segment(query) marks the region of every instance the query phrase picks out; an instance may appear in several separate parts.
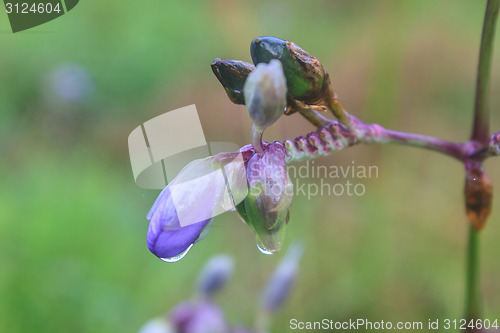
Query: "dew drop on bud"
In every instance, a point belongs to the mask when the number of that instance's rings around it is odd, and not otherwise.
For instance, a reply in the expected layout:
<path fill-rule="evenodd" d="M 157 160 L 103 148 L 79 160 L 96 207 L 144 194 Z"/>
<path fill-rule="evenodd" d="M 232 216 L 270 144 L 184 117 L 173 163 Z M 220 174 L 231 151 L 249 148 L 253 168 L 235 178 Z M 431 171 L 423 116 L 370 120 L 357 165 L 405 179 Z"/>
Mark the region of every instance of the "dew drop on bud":
<path fill-rule="evenodd" d="M 175 256 L 167 258 L 160 258 L 162 261 L 170 263 L 177 262 L 184 258 L 193 246 L 195 244 L 191 244 L 186 250 L 179 254 Z"/>

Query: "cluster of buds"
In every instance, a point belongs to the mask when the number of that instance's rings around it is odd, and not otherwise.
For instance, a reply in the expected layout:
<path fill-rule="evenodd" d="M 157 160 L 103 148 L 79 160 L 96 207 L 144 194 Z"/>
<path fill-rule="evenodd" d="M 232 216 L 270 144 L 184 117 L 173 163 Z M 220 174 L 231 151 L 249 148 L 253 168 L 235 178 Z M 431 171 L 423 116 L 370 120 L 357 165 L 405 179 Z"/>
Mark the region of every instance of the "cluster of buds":
<path fill-rule="evenodd" d="M 274 37 L 258 37 L 251 42 L 251 58 L 255 65 L 263 63 L 270 63 L 275 59 L 281 63 L 286 81 L 287 92 L 286 111 L 287 115 L 297 112 L 301 108 L 308 108 L 320 110 L 330 109 L 331 102 L 335 95 L 332 89 L 329 76 L 319 60 L 291 41 L 287 41 Z M 236 104 L 245 104 L 245 97 L 243 93 L 243 86 L 250 73 L 255 69 L 254 65 L 247 62 L 217 58 L 212 65 L 212 70 L 226 91 L 230 99 Z"/>
<path fill-rule="evenodd" d="M 286 171 L 287 150 L 284 144 L 277 142 L 262 142 L 262 133 L 285 113 L 293 113 L 296 107 L 311 104 L 321 108 L 322 100 L 326 108 L 332 95 L 327 73 L 319 61 L 294 43 L 271 37 L 255 38 L 251 45 L 251 56 L 254 64 L 236 60 L 216 59 L 212 65 L 213 72 L 222 84 L 230 100 L 237 104 L 245 104 L 253 124 L 250 136 L 251 145 L 244 146 L 237 152 L 219 154 L 189 163 L 161 193 L 149 213 L 148 246 L 151 252 L 165 261 L 173 262 L 182 258 L 192 246 L 206 235 L 214 217 L 224 211 L 235 210 L 255 234 L 258 247 L 263 253 L 270 254 L 278 252 L 283 245 L 293 194 L 293 185 Z"/>
<path fill-rule="evenodd" d="M 180 303 L 164 316 L 150 320 L 140 328 L 139 333 L 251 333 L 262 332 L 262 323 L 261 319 L 263 316 L 267 318 L 283 306 L 287 297 L 290 293 L 294 284 L 298 271 L 298 265 L 303 252 L 302 244 L 294 243 L 289 249 L 285 257 L 275 270 L 262 293 L 259 305 L 259 310 L 257 324 L 257 330 L 243 327 L 232 327 L 227 321 L 221 308 L 215 304 L 213 299 L 216 293 L 222 290 L 233 275 L 234 265 L 232 258 L 226 255 L 218 255 L 211 258 L 207 263 L 199 276 L 197 288 L 193 298 Z"/>

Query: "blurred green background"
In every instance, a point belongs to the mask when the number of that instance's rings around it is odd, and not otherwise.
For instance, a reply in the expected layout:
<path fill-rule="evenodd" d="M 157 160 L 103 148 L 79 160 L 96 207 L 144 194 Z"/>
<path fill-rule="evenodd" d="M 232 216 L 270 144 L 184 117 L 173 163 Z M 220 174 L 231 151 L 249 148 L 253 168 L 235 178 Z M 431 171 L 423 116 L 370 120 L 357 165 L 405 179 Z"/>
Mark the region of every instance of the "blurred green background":
<path fill-rule="evenodd" d="M 34 29 L 12 35 L 5 12 L 0 11 L 0 243 L 0 332 L 136 332 L 145 321 L 161 314 L 192 295 L 196 277 L 206 259 L 217 253 L 230 253 L 237 263 L 233 281 L 217 298 L 231 323 L 253 324 L 258 295 L 282 254 L 270 257 L 259 254 L 250 231 L 233 212 L 217 218 L 209 235 L 178 263 L 166 264 L 150 254 L 146 246 L 147 213 L 159 191 L 138 188 L 133 181 L 127 146 L 127 135 L 141 123 L 159 114 L 195 103 L 208 141 L 228 141 L 246 145 L 251 124 L 243 107 L 231 104 L 209 66 L 216 56 L 250 61 L 249 44 L 255 36 L 272 35 L 293 41 L 320 59 L 329 72 L 342 104 L 355 115 L 390 128 L 438 136 L 455 141 L 467 140 L 471 126 L 475 72 L 485 1 L 396 1 L 162 1 L 83 1 L 67 15 Z M 336 320 L 364 318 L 374 321 L 425 321 L 429 318 L 461 318 L 463 314 L 464 268 L 467 224 L 464 212 L 462 164 L 436 153 L 399 146 L 359 146 L 314 162 L 327 165 L 376 165 L 380 177 L 358 181 L 367 187 L 363 197 L 294 197 L 286 242 L 301 238 L 307 245 L 295 291 L 273 321 L 273 332 L 287 332 L 290 318 L 307 321 L 329 318 Z M 500 202 L 496 196 L 490 221 L 481 238 L 481 272 L 484 318 L 492 318 L 500 313 L 500 242 Z M 267 140 L 291 138 L 314 129 L 298 116 L 283 117 L 264 135 Z M 497 34 L 491 84 L 492 130 L 500 130 L 500 34 Z M 494 184 L 500 184 L 499 160 L 491 159 L 485 164 Z M 317 179 L 302 180 L 314 184 Z"/>

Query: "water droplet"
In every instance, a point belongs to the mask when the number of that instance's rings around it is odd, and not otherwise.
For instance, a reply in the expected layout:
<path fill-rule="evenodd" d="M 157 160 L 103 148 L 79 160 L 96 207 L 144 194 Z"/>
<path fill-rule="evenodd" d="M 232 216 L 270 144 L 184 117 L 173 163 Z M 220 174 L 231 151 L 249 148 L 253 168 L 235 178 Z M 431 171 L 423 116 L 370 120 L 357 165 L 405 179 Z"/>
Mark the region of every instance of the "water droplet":
<path fill-rule="evenodd" d="M 162 261 L 171 263 L 179 261 L 186 256 L 189 251 L 193 246 L 195 244 L 191 244 L 186 250 L 179 254 L 175 256 L 167 258 L 160 258 Z"/>
<path fill-rule="evenodd" d="M 257 248 L 258 248 L 260 252 L 266 255 L 270 255 L 275 254 L 271 251 L 266 249 L 259 244 L 259 241 L 257 244 Z"/>
<path fill-rule="evenodd" d="M 282 242 L 267 242 L 267 246 L 265 245 L 266 243 L 264 242 L 257 236 L 256 239 L 256 243 L 257 247 L 261 253 L 268 255 L 272 255 L 279 252 L 281 248 Z"/>

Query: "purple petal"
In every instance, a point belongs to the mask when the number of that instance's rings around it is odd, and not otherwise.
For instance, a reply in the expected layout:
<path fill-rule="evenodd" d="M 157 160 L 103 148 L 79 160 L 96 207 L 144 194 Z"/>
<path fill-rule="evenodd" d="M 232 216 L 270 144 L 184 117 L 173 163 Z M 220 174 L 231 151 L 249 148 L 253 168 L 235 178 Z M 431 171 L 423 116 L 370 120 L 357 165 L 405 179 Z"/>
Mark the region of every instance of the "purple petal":
<path fill-rule="evenodd" d="M 211 219 L 196 223 L 181 228 L 175 207 L 171 198 L 169 190 L 167 186 L 162 192 L 156 201 L 148 216 L 150 220 L 147 236 L 147 244 L 150 251 L 160 258 L 168 258 L 176 256 L 180 254 L 186 250 L 199 239 L 201 233 L 209 223 Z"/>

